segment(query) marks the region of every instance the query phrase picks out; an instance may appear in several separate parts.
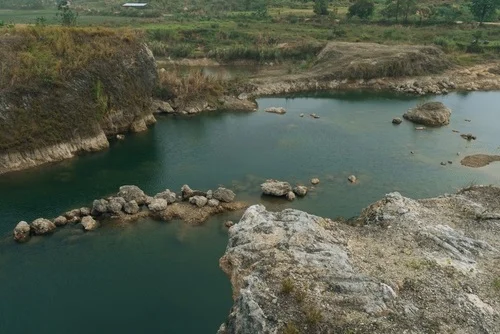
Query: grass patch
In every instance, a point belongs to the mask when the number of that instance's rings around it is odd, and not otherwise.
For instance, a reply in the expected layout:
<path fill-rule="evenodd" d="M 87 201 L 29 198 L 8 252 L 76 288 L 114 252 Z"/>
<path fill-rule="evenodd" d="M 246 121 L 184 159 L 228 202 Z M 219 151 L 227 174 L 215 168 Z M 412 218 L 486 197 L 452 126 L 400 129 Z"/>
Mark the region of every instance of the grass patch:
<path fill-rule="evenodd" d="M 493 289 L 498 292 L 500 292 L 500 278 L 495 278 L 492 283 Z"/>
<path fill-rule="evenodd" d="M 288 294 L 292 293 L 294 289 L 294 285 L 292 280 L 289 278 L 287 278 L 283 280 L 281 284 L 281 293 L 288 295 Z"/>

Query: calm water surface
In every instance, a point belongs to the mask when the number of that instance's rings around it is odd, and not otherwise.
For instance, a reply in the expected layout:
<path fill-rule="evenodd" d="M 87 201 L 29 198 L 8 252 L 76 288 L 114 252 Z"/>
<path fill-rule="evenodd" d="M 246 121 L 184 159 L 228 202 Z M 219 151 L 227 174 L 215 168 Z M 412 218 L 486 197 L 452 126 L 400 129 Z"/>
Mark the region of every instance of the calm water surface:
<path fill-rule="evenodd" d="M 454 94 L 437 98 L 453 109 L 451 125 L 442 128 L 416 132 L 409 122 L 394 127 L 389 121 L 420 101 L 415 98 L 356 93 L 267 98 L 259 99 L 259 113 L 216 113 L 187 118 L 177 117 L 161 117 L 153 129 L 145 133 L 128 136 L 125 141 L 113 143 L 110 150 L 49 166 L 0 177 L 0 333 L 214 333 L 227 314 L 232 303 L 230 284 L 218 267 L 218 261 L 226 246 L 227 234 L 221 223 L 228 219 L 237 220 L 241 213 L 215 217 L 201 227 L 190 227 L 178 222 L 164 223 L 147 220 L 124 226 L 109 226 L 87 234 L 71 228 L 61 229 L 51 237 L 33 239 L 23 246 L 13 244 L 10 234 L 14 225 L 21 219 L 29 221 L 38 217 L 52 217 L 71 208 L 87 205 L 94 199 L 116 192 L 121 184 L 137 184 L 151 195 L 167 188 L 178 190 L 186 182 L 194 188 L 206 189 L 224 185 L 235 189 L 239 198 L 254 203 L 260 202 L 275 210 L 292 207 L 329 217 L 357 215 L 360 209 L 389 192 L 395 190 L 412 197 L 427 197 L 453 191 L 470 183 L 500 184 L 500 162 L 477 170 L 460 166 L 459 161 L 465 155 L 476 153 L 500 154 L 500 93 Z M 292 203 L 260 197 L 259 185 L 266 177 L 307 184 L 312 177 L 319 177 L 322 183 L 307 196 Z M 261 112 L 268 106 L 283 106 L 289 111 L 283 116 Z M 451 129 L 477 134 L 478 140 L 471 142 L 466 141 Z M 356 174 L 360 182 L 353 185 L 345 180 L 349 174 Z M 309 112 L 321 115 L 320 120 L 308 117 Z M 440 162 L 449 160 L 454 163 L 443 167 Z"/>

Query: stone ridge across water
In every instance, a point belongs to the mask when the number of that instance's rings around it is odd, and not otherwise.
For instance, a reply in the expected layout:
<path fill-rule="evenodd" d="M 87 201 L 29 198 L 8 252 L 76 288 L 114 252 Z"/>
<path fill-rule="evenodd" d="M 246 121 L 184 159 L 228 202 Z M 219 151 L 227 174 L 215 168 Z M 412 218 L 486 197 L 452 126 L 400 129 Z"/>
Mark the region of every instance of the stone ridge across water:
<path fill-rule="evenodd" d="M 124 185 L 119 188 L 119 192 L 115 196 L 94 200 L 91 208 L 84 207 L 71 210 L 51 220 L 43 218 L 36 219 L 30 224 L 24 221 L 18 223 L 13 232 L 14 240 L 21 242 L 27 242 L 31 236 L 45 235 L 53 233 L 59 227 L 70 225 L 80 226 L 86 231 L 94 230 L 107 221 L 123 222 L 134 221 L 141 218 L 150 217 L 157 220 L 168 221 L 175 219 L 180 219 L 189 224 L 200 224 L 206 221 L 210 216 L 227 211 L 234 211 L 243 209 L 247 207 L 246 203 L 234 201 L 236 196 L 232 190 L 220 187 L 214 191 L 210 190 L 206 191 L 193 190 L 187 185 L 183 186 L 179 195 L 167 189 L 157 194 L 153 197 L 146 194 L 138 187 L 134 185 Z"/>
<path fill-rule="evenodd" d="M 230 227 L 227 249 L 219 264 L 232 282 L 234 303 L 226 321 L 221 326 L 217 334 L 332 333 L 393 334 L 408 333 L 500 333 L 500 278 L 498 274 L 500 242 L 500 186 L 473 186 L 461 190 L 456 194 L 421 200 L 414 200 L 392 192 L 362 211 L 360 216 L 349 224 L 315 216 L 302 211 L 287 209 L 280 212 L 269 212 L 262 204 L 249 207 L 239 222 Z"/>

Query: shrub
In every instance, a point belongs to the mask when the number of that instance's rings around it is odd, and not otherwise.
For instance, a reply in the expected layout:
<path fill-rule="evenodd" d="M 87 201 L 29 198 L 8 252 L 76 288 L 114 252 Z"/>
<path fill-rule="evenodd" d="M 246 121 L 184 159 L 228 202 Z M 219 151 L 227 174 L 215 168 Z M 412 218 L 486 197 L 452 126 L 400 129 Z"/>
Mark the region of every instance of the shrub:
<path fill-rule="evenodd" d="M 375 8 L 373 1 L 369 0 L 357 0 L 349 7 L 347 15 L 350 19 L 351 18 L 355 16 L 359 17 L 361 19 L 365 20 L 372 16 L 374 11 L 374 6 Z"/>
<path fill-rule="evenodd" d="M 287 323 L 285 327 L 283 328 L 282 333 L 283 334 L 299 334 L 299 330 L 297 328 L 293 323 Z"/>
<path fill-rule="evenodd" d="M 318 324 L 319 323 L 323 320 L 322 312 L 315 307 L 313 306 L 309 306 L 304 310 L 305 314 L 305 320 L 308 324 L 313 326 Z"/>
<path fill-rule="evenodd" d="M 287 278 L 283 280 L 281 284 L 281 292 L 284 294 L 290 294 L 294 289 L 294 285 L 291 279 L 289 278 Z"/>

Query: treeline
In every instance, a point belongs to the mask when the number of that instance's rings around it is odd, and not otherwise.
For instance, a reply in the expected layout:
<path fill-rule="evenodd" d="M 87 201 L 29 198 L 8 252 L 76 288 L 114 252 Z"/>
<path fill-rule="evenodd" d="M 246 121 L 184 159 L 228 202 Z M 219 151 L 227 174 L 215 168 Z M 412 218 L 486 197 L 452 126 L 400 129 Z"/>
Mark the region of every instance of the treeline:
<path fill-rule="evenodd" d="M 48 6 L 54 6 L 54 1 L 44 0 L 0 0 L 0 8 L 5 9 L 42 9 Z"/>

